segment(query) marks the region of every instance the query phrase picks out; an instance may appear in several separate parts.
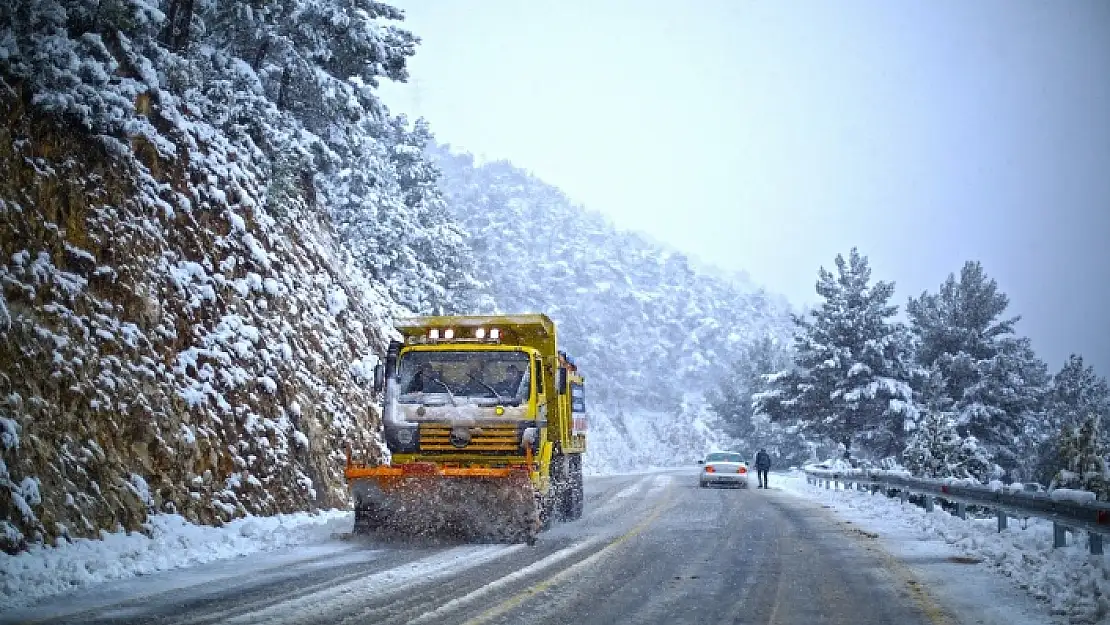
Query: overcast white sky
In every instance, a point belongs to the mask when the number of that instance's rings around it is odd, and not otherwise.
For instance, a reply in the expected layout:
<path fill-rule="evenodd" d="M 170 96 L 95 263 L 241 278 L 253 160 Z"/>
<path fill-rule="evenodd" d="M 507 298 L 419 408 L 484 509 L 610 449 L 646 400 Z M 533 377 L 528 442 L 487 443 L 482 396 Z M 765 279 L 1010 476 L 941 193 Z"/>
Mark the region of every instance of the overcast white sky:
<path fill-rule="evenodd" d="M 800 304 L 813 303 L 817 268 L 855 245 L 871 258 L 875 277 L 896 281 L 898 302 L 938 285 L 967 259 L 978 259 L 1011 297 L 1012 312 L 1025 317 L 1020 327 L 1055 371 L 1070 352 L 1080 352 L 1105 375 L 1110 373 L 1110 3 L 1101 0 L 1033 1 L 795 2 L 612 0 L 398 0 L 410 28 L 424 40 L 411 64 L 411 84 L 383 87 L 383 96 L 393 110 L 426 117 L 441 140 L 488 158 L 505 158 L 537 174 L 592 209 L 722 268 L 748 271 L 756 281 Z"/>

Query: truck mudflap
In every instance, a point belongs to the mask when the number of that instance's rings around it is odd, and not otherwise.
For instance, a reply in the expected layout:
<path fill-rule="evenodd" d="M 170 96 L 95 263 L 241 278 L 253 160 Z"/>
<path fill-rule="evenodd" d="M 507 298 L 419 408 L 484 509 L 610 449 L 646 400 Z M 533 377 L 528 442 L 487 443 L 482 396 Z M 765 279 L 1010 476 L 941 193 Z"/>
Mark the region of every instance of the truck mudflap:
<path fill-rule="evenodd" d="M 354 534 L 374 534 L 384 537 L 427 537 L 453 540 L 534 544 L 541 525 L 537 493 L 527 468 L 454 467 L 425 462 L 417 462 L 393 466 L 365 467 L 348 465 L 345 471 L 355 504 Z"/>

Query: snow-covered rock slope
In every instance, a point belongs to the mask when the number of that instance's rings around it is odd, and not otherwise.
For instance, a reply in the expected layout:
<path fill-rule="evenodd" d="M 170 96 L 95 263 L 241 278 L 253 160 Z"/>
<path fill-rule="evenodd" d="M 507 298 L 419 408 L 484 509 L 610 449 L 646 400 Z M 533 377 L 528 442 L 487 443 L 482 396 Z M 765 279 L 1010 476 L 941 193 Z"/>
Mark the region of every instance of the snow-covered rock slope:
<path fill-rule="evenodd" d="M 190 158 L 170 159 L 144 153 L 145 142 L 136 141 L 134 154 L 113 154 L 106 144 L 32 107 L 20 81 L 9 80 L 0 109 L 6 111 L 0 131 L 0 369 L 0 548 L 17 551 L 31 541 L 53 543 L 61 537 L 96 536 L 101 529 L 139 529 L 151 511 L 177 513 L 194 522 L 215 523 L 248 513 L 263 514 L 346 505 L 341 471 L 344 440 L 376 448 L 377 412 L 362 374 L 381 347 L 390 315 L 387 296 L 340 255 L 327 227 L 293 198 L 279 212 L 266 208 L 267 179 L 246 155 L 195 125 L 179 146 Z"/>

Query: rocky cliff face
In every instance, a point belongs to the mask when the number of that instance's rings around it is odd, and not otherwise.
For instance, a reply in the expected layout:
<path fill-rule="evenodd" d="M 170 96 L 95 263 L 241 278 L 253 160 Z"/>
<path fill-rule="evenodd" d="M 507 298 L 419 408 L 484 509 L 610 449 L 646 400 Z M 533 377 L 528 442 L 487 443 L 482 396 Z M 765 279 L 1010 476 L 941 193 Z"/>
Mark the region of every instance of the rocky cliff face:
<path fill-rule="evenodd" d="M 0 476 L 0 547 L 13 552 L 32 542 L 96 535 L 100 529 L 138 529 L 151 512 L 176 512 L 195 522 L 218 523 L 231 517 L 346 505 L 342 450 L 346 441 L 378 452 L 378 413 L 369 391 L 369 372 L 388 331 L 389 299 L 342 255 L 317 211 L 308 210 L 304 182 L 260 171 L 251 156 L 205 136 L 202 127 L 159 135 L 163 143 L 92 136 L 37 110 L 20 82 L 0 83 L 0 285 Z M 136 99 L 139 113 L 150 102 Z"/>

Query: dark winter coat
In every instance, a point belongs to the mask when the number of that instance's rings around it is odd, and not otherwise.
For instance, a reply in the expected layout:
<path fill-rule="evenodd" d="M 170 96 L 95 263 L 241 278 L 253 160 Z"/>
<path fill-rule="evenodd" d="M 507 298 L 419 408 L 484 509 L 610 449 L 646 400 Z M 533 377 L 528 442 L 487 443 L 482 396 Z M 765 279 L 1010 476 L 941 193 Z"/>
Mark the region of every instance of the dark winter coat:
<path fill-rule="evenodd" d="M 755 462 L 757 470 L 769 470 L 771 466 L 771 459 L 768 453 L 764 451 L 757 452 L 757 454 Z"/>

